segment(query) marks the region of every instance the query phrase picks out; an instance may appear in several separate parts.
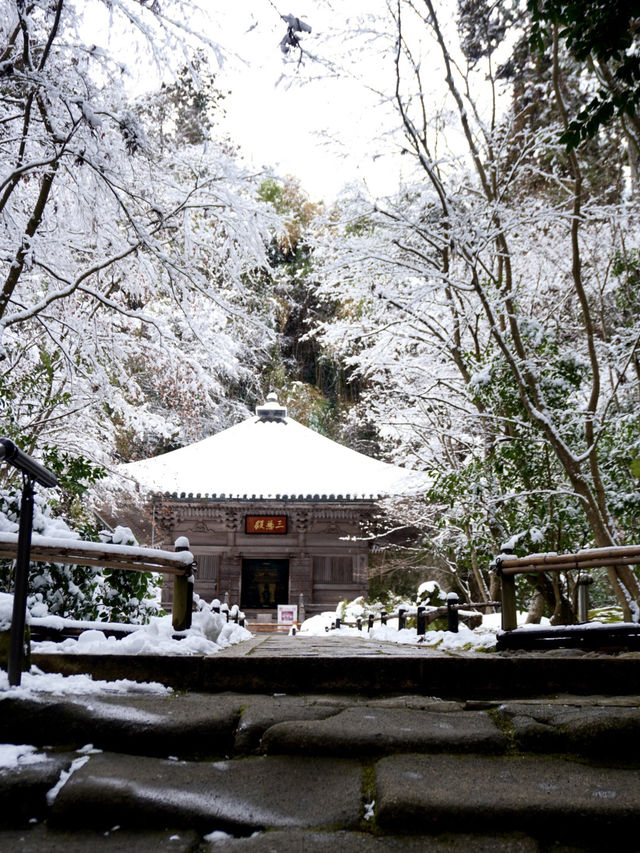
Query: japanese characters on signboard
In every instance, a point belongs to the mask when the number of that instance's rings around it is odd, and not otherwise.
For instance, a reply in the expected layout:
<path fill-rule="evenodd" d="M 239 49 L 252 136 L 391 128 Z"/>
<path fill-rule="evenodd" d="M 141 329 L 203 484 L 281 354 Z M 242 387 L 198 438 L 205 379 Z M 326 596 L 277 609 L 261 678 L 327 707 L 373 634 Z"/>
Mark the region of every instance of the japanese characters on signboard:
<path fill-rule="evenodd" d="M 245 518 L 245 532 L 248 534 L 287 534 L 287 516 L 248 515 Z"/>

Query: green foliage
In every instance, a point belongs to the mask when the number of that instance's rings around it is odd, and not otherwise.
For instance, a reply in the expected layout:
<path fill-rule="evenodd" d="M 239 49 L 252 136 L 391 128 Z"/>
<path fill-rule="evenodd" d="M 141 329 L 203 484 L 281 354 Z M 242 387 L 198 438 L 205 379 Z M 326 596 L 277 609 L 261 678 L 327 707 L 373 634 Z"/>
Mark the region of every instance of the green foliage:
<path fill-rule="evenodd" d="M 190 145 L 197 145 L 209 139 L 217 116 L 222 111 L 225 94 L 217 87 L 214 73 L 210 70 L 205 56 L 201 50 L 192 59 L 189 66 L 183 66 L 171 83 L 163 83 L 158 91 L 151 94 L 140 100 L 136 107 L 138 114 L 143 118 L 152 138 L 161 149 L 167 144 Z"/>
<path fill-rule="evenodd" d="M 0 372 L 0 412 L 2 416 L 2 436 L 12 440 L 27 453 L 32 454 L 46 420 L 59 411 L 65 409 L 71 401 L 71 395 L 65 388 L 58 375 L 62 370 L 62 355 L 60 351 L 52 353 L 40 346 L 37 350 L 26 346 L 22 352 L 11 353 L 12 361 L 8 368 Z M 12 469 L 4 468 L 2 472 L 3 480 L 18 479 Z M 18 370 L 17 366 L 23 363 L 28 363 L 28 370 Z"/>
<path fill-rule="evenodd" d="M 601 606 L 589 610 L 589 620 L 592 622 L 600 622 L 604 624 L 613 624 L 622 622 L 623 618 L 622 609 L 618 606 Z"/>
<path fill-rule="evenodd" d="M 30 566 L 28 607 L 35 616 L 42 616 L 48 613 L 66 618 L 108 621 L 147 622 L 150 616 L 161 612 L 154 600 L 159 583 L 150 573 L 104 570 L 88 566 L 32 562 Z M 117 528 L 113 535 L 100 531 L 82 503 L 82 497 L 90 485 L 106 475 L 104 469 L 83 457 L 70 454 L 50 446 L 45 449 L 44 461 L 57 475 L 62 488 L 57 500 L 39 491 L 35 493 L 33 530 L 35 534 L 74 539 L 74 535 L 62 518 L 72 519 L 77 532 L 83 539 L 91 541 L 116 541 L 122 544 L 136 544 L 128 528 Z M 16 533 L 19 522 L 21 492 L 19 488 L 0 489 L 0 526 Z M 0 561 L 0 591 L 9 592 L 13 584 L 13 561 Z"/>
<path fill-rule="evenodd" d="M 615 304 L 621 315 L 621 319 L 625 326 L 633 325 L 640 317 L 640 250 L 631 248 L 624 253 L 616 252 L 613 257 L 612 270 L 613 275 L 620 280 L 615 293 Z"/>
<path fill-rule="evenodd" d="M 640 30 L 637 26 L 638 9 L 635 0 L 617 0 L 613 3 L 593 0 L 529 0 L 528 4 L 533 18 L 531 40 L 540 51 L 550 39 L 552 27 L 558 27 L 559 38 L 563 40 L 577 61 L 586 64 L 591 58 L 607 71 L 601 77 L 607 81 L 573 119 L 560 141 L 571 151 L 585 140 L 594 137 L 601 128 L 607 125 L 616 117 L 637 114 L 640 103 Z"/>
<path fill-rule="evenodd" d="M 316 338 L 309 334 L 315 324 L 330 321 L 341 308 L 317 298 L 315 287 L 312 253 L 307 231 L 321 210 L 320 206 L 311 202 L 295 182 L 267 179 L 260 186 L 259 197 L 271 206 L 285 219 L 284 233 L 272 241 L 268 252 L 273 271 L 269 281 L 262 282 L 263 297 L 274 303 L 278 334 L 269 363 L 262 373 L 261 383 L 265 392 L 276 391 L 281 401 L 285 402 L 292 417 L 328 437 L 339 440 L 346 438 L 341 433 L 347 411 L 358 393 L 357 383 L 350 383 L 348 372 L 340 361 L 322 349 Z"/>

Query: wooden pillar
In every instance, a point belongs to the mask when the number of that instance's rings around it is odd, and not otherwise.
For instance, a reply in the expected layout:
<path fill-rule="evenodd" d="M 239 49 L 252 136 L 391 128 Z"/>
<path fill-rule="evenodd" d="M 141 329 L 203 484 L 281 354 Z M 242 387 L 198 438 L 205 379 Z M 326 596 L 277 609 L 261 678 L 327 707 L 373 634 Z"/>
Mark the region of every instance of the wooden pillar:
<path fill-rule="evenodd" d="M 517 615 L 516 598 L 515 575 L 509 575 L 501 574 L 501 589 L 502 601 L 501 616 L 502 630 L 507 631 L 514 630 L 517 626 Z"/>
<path fill-rule="evenodd" d="M 172 626 L 175 631 L 188 630 L 191 626 L 194 583 L 194 579 L 190 566 L 183 575 L 175 575 L 174 580 L 172 614 Z M 187 537 L 180 537 L 175 541 L 175 551 L 188 551 L 190 546 Z"/>

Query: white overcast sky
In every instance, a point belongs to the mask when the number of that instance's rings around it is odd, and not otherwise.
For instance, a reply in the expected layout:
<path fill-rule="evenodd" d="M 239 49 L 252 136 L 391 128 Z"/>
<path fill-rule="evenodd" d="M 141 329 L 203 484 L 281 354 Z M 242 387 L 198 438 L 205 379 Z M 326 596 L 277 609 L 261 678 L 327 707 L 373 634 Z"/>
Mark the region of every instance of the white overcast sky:
<path fill-rule="evenodd" d="M 297 0 L 279 11 L 298 16 L 312 27 L 312 34 L 302 34 L 303 47 L 322 61 L 304 60 L 306 66 L 298 72 L 296 67 L 297 51 L 285 62 L 278 45 L 287 27 L 268 0 L 241 0 L 221 17 L 220 42 L 238 55 L 224 63 L 219 79 L 231 92 L 227 100 L 227 125 L 232 136 L 257 165 L 269 165 L 283 175 L 290 174 L 298 178 L 312 198 L 331 200 L 344 184 L 356 180 L 365 180 L 374 195 L 390 192 L 397 186 L 402 163 L 397 151 L 383 137 L 390 129 L 390 120 L 378 106 L 378 97 L 365 87 L 363 80 L 391 89 L 393 82 L 392 58 L 387 51 L 373 49 L 373 63 L 355 69 L 362 82 L 347 73 L 336 77 L 322 62 L 333 57 L 346 66 L 353 66 L 355 57 L 346 55 L 348 51 L 356 51 L 355 44 L 331 37 L 330 28 L 348 28 L 348 15 L 357 7 L 366 5 L 360 0 L 339 0 L 330 5 L 304 0 Z"/>
<path fill-rule="evenodd" d="M 393 86 L 393 53 L 372 37 L 364 54 L 352 40 L 331 35 L 332 30 L 350 32 L 351 15 L 384 8 L 384 0 L 283 0 L 237 0 L 200 0 L 207 16 L 198 16 L 187 22 L 192 30 L 219 44 L 225 55 L 217 76 L 220 89 L 231 91 L 225 102 L 227 117 L 223 128 L 255 167 L 270 167 L 280 176 L 296 177 L 312 199 L 331 201 L 345 184 L 364 180 L 374 197 L 393 192 L 408 165 L 387 137 L 398 121 L 378 107 L 379 99 L 364 83 L 391 91 Z M 107 48 L 139 72 L 136 86 L 155 85 L 144 56 L 136 56 L 126 38 L 114 30 L 104 6 L 86 5 L 87 39 Z M 312 34 L 303 34 L 303 46 L 322 61 L 305 60 L 304 68 L 296 70 L 297 50 L 285 61 L 278 45 L 287 29 L 279 14 L 294 14 L 312 26 Z M 337 75 L 328 70 L 331 60 L 336 60 L 343 72 Z"/>

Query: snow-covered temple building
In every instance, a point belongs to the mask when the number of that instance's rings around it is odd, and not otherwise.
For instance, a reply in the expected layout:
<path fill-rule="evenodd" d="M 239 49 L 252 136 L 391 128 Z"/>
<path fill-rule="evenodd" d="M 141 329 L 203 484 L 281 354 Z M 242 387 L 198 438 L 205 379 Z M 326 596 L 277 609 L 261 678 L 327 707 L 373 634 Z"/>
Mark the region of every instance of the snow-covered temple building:
<path fill-rule="evenodd" d="M 276 614 L 277 604 L 298 604 L 301 593 L 307 613 L 335 607 L 340 600 L 365 593 L 368 579 L 368 542 L 362 538 L 362 529 L 381 497 L 415 490 L 415 473 L 374 459 L 344 447 L 293 420 L 272 393 L 253 417 L 195 444 L 149 459 L 124 465 L 121 472 L 152 496 L 155 541 L 167 545 L 180 536 L 187 536 L 198 565 L 194 591 L 207 600 L 229 593 L 231 603 L 238 603 L 250 617 L 269 618 L 266 613 Z"/>

